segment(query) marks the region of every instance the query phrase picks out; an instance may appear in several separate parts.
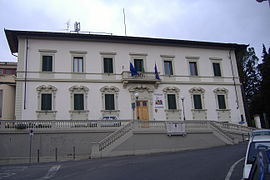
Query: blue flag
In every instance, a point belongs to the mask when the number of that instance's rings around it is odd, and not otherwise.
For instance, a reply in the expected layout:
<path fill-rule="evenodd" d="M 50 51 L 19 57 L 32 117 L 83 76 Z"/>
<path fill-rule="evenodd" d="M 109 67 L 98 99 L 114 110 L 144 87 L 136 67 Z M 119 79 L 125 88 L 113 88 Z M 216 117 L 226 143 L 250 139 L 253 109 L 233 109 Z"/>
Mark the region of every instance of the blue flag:
<path fill-rule="evenodd" d="M 138 74 L 134 67 L 132 63 L 130 61 L 130 68 L 131 76 L 138 75 Z"/>
<path fill-rule="evenodd" d="M 157 68 L 156 63 L 154 68 L 155 72 L 155 78 L 159 80 L 160 80 L 159 74 Z"/>

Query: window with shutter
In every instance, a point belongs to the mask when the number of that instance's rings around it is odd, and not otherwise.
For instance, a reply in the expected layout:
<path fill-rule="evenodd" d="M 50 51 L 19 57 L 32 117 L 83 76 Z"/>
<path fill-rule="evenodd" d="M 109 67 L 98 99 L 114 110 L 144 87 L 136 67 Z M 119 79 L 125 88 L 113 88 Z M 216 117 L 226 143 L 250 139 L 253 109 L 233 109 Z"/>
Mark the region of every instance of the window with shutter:
<path fill-rule="evenodd" d="M 105 94 L 105 110 L 115 110 L 114 95 L 115 94 Z"/>
<path fill-rule="evenodd" d="M 175 94 L 169 94 L 167 95 L 168 101 L 168 109 L 177 109 L 176 105 L 176 101 Z"/>
<path fill-rule="evenodd" d="M 41 110 L 52 110 L 52 94 L 41 94 Z"/>

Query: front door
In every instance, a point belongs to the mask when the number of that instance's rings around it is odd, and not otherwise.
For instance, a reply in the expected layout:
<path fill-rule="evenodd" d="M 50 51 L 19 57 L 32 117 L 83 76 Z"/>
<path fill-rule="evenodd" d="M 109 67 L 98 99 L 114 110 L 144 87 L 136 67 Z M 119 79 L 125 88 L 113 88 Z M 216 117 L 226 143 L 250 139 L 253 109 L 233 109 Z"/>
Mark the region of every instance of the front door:
<path fill-rule="evenodd" d="M 148 105 L 148 101 L 146 101 L 140 100 L 136 102 L 137 108 L 137 119 L 140 120 L 149 120 Z M 144 122 L 141 122 L 141 124 L 142 126 L 140 127 L 149 127 L 149 124 Z"/>

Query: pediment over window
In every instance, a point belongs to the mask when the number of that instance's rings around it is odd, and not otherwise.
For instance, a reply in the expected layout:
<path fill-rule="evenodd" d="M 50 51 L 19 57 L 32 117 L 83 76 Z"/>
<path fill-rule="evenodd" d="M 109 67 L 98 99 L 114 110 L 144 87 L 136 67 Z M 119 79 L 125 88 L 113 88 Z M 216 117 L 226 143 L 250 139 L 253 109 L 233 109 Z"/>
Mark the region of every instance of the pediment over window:
<path fill-rule="evenodd" d="M 195 87 L 189 90 L 189 92 L 193 94 L 202 94 L 206 91 L 202 88 L 198 87 Z"/>
<path fill-rule="evenodd" d="M 84 86 L 80 86 L 76 85 L 74 87 L 73 85 L 70 89 L 69 87 L 69 91 L 74 92 L 75 91 L 86 92 L 90 91 L 88 90 L 90 89 Z"/>
<path fill-rule="evenodd" d="M 225 88 L 216 88 L 213 92 L 217 94 L 227 94 L 228 92 L 229 91 Z"/>
<path fill-rule="evenodd" d="M 101 88 L 100 91 L 103 92 L 119 92 L 119 88 L 118 88 L 114 86 L 105 86 Z"/>
<path fill-rule="evenodd" d="M 47 85 L 42 85 L 36 88 L 36 90 L 40 92 L 42 91 L 43 92 L 53 92 L 57 91 L 57 88 L 51 85 L 45 86 Z"/>
<path fill-rule="evenodd" d="M 180 89 L 176 87 L 167 87 L 163 89 L 163 92 L 168 93 L 176 93 L 180 92 Z"/>

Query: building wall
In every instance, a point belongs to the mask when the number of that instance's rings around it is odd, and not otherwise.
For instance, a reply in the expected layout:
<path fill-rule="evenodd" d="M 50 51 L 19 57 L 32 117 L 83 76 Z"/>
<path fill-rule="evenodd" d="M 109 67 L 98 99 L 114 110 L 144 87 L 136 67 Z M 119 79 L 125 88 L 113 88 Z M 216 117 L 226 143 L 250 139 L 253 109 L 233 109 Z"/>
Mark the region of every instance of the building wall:
<path fill-rule="evenodd" d="M 158 46 L 130 44 L 77 41 L 44 40 L 32 39 L 26 40 L 20 38 L 19 43 L 18 71 L 16 105 L 16 119 L 37 119 L 36 111 L 38 106 L 37 92 L 36 88 L 42 85 L 50 85 L 57 88 L 56 95 L 56 119 L 70 119 L 69 111 L 71 102 L 69 88 L 75 85 L 81 86 L 82 85 L 89 89 L 87 102 L 89 112 L 88 119 L 99 119 L 102 115 L 101 111 L 102 103 L 100 89 L 105 86 L 114 86 L 119 88 L 118 102 L 119 116 L 120 119 L 132 119 L 133 114 L 131 109 L 132 95 L 128 88 L 145 86 L 154 90 L 151 94 L 163 93 L 163 89 L 167 87 L 176 87 L 180 90 L 178 98 L 184 97 L 186 119 L 193 119 L 191 111 L 192 107 L 192 100 L 189 90 L 192 88 L 202 88 L 205 90 L 204 97 L 205 109 L 207 109 L 207 119 L 217 120 L 216 104 L 215 95 L 213 91 L 217 88 L 224 88 L 228 90 L 228 107 L 231 113 L 230 122 L 238 123 L 244 113 L 239 80 L 237 70 L 234 52 L 229 50 L 216 49 Z M 127 87 L 123 87 L 121 72 L 125 71 L 129 71 L 129 63 L 135 55 L 142 55 L 145 59 L 145 72 L 154 72 L 154 65 L 156 63 L 162 79 L 160 84 L 157 88 L 152 84 L 141 84 L 129 83 Z M 82 53 L 85 59 L 85 73 L 80 74 L 76 73 L 72 73 L 72 56 L 73 52 Z M 54 56 L 53 67 L 53 73 L 41 73 L 41 56 L 44 51 L 50 52 Z M 109 75 L 103 74 L 102 55 L 103 52 L 114 54 L 114 75 Z M 168 57 L 172 58 L 174 75 L 170 77 L 164 75 L 163 57 Z M 164 109 L 157 109 L 156 113 L 153 104 L 150 110 L 150 119 L 165 120 L 166 116 Z M 196 60 L 198 65 L 198 70 L 199 76 L 193 78 L 189 74 L 189 60 Z M 221 64 L 222 77 L 213 77 L 212 61 L 218 60 Z M 181 100 L 178 99 L 179 112 L 182 120 L 183 114 Z M 153 97 L 150 97 L 149 103 L 153 103 Z M 27 76 L 25 73 L 26 61 L 27 63 Z M 28 43 L 28 51 L 26 54 L 26 46 Z M 26 96 L 23 95 L 26 86 Z M 235 77 L 233 80 L 233 73 Z"/>

